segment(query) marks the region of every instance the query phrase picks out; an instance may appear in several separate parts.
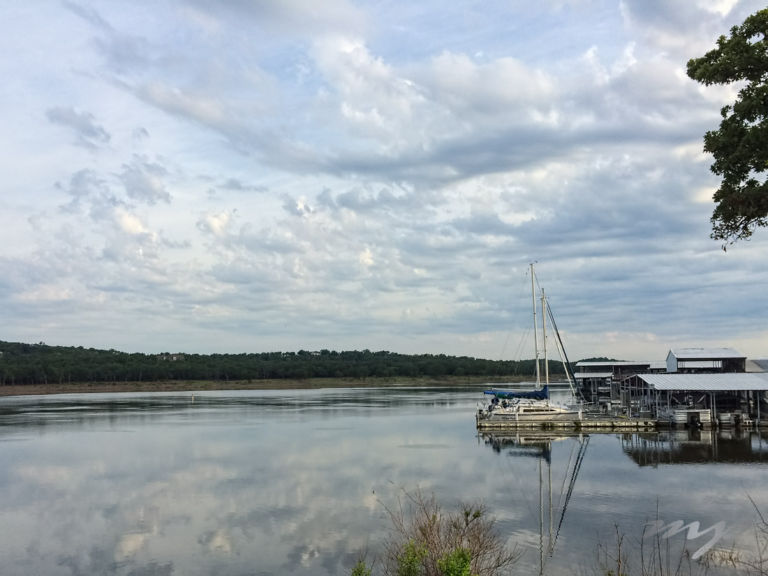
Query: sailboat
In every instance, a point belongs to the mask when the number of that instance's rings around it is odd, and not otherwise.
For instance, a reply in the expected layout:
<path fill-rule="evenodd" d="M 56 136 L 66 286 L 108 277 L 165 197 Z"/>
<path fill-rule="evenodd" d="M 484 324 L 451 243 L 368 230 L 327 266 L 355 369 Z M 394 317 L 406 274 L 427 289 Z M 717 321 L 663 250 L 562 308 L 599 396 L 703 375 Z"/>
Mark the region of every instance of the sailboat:
<path fill-rule="evenodd" d="M 531 426 L 538 427 L 561 426 L 578 426 L 584 417 L 580 409 L 550 403 L 549 390 L 549 369 L 546 348 L 546 321 L 548 314 L 554 326 L 554 319 L 548 306 L 543 289 L 541 290 L 542 332 L 545 374 L 545 384 L 541 385 L 538 338 L 538 326 L 536 318 L 536 287 L 534 265 L 530 264 L 533 312 L 536 383 L 535 389 L 526 391 L 490 389 L 483 393 L 492 397 L 487 407 L 478 409 L 476 416 L 477 428 L 482 430 Z M 573 394 L 575 389 L 566 363 L 566 373 Z M 558 337 L 556 341 L 563 352 L 562 343 Z"/>

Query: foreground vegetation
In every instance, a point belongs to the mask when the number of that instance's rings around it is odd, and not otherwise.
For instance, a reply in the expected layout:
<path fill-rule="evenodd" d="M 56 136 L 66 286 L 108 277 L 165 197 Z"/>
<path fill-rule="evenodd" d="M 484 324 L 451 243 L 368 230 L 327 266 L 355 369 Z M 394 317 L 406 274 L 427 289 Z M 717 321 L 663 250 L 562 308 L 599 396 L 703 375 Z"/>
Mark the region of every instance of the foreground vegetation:
<path fill-rule="evenodd" d="M 444 511 L 433 496 L 428 498 L 419 491 L 403 494 L 394 508 L 385 507 L 391 523 L 390 537 L 385 544 L 381 558 L 361 557 L 350 571 L 351 576 L 370 576 L 381 574 L 385 576 L 498 576 L 512 573 L 523 553 L 516 545 L 510 548 L 495 526 L 495 519 L 482 504 L 460 504 L 455 511 Z M 748 497 L 757 514 L 754 539 L 755 548 L 752 552 L 740 551 L 714 539 L 694 552 L 686 546 L 686 540 L 696 539 L 694 547 L 703 544 L 699 540 L 713 537 L 709 530 L 699 531 L 698 526 L 687 533 L 685 527 L 669 524 L 653 530 L 654 523 L 647 524 L 640 542 L 627 542 L 617 526 L 614 541 L 598 544 L 595 566 L 574 568 L 573 574 L 604 576 L 691 576 L 713 574 L 724 574 L 764 576 L 768 573 L 768 523 L 752 499 Z M 550 546 L 540 557 L 539 574 L 547 574 L 547 561 L 555 549 Z M 677 535 L 677 545 L 671 545 L 669 539 Z"/>
<path fill-rule="evenodd" d="M 379 563 L 361 558 L 352 570 L 352 576 L 371 576 L 375 567 L 387 576 L 494 576 L 506 573 L 521 556 L 517 548 L 508 549 L 504 539 L 495 527 L 495 520 L 482 505 L 460 504 L 455 511 L 444 511 L 433 497 L 426 498 L 420 491 L 405 493 L 394 508 L 386 508 L 392 525 L 392 531 Z"/>
<path fill-rule="evenodd" d="M 0 341 L 0 386 L 37 385 L 68 385 L 78 383 L 163 383 L 175 381 L 218 382 L 245 382 L 300 380 L 324 378 L 328 379 L 405 378 L 481 377 L 485 379 L 516 378 L 529 377 L 535 373 L 534 360 L 507 361 L 440 355 L 408 355 L 382 351 L 312 351 L 206 355 L 177 353 L 146 354 L 78 347 L 49 346 L 43 343 L 31 344 Z M 550 362 L 550 374 L 563 377 L 564 373 L 561 363 Z"/>

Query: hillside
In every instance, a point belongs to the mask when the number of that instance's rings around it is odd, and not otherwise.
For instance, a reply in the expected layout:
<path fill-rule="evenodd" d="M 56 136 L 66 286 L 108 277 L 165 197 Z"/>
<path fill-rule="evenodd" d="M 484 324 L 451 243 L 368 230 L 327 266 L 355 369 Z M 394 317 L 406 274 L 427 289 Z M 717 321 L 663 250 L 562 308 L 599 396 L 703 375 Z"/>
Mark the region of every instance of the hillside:
<path fill-rule="evenodd" d="M 490 379 L 504 377 L 530 377 L 535 373 L 534 360 L 508 361 L 426 354 L 408 355 L 383 351 L 329 351 L 268 352 L 241 354 L 198 354 L 176 353 L 145 354 L 77 347 L 49 346 L 43 343 L 33 344 L 0 341 L 0 385 L 40 385 L 106 382 L 167 382 L 180 380 L 209 382 L 238 381 L 326 379 L 481 377 Z M 550 374 L 565 375 L 561 364 L 550 360 Z"/>

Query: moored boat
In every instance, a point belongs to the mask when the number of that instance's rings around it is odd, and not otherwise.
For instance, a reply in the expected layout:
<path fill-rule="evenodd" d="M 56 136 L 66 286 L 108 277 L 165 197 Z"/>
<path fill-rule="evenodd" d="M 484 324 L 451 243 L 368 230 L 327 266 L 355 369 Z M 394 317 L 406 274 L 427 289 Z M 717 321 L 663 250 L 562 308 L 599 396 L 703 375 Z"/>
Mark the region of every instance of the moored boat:
<path fill-rule="evenodd" d="M 476 424 L 478 429 L 486 429 L 533 426 L 537 427 L 576 426 L 583 420 L 582 409 L 550 403 L 549 394 L 549 374 L 546 347 L 546 319 L 549 314 L 557 336 L 557 340 L 561 353 L 565 356 L 561 341 L 546 301 L 543 290 L 541 291 L 542 335 L 544 352 L 545 386 L 541 387 L 541 378 L 539 365 L 538 332 L 536 315 L 535 274 L 533 264 L 530 265 L 533 309 L 535 363 L 536 369 L 536 387 L 532 390 L 500 390 L 494 389 L 486 390 L 484 394 L 493 396 L 490 404 L 485 408 L 480 408 L 476 414 Z M 575 391 L 572 384 L 567 364 L 564 360 L 564 364 L 573 396 L 575 397 Z"/>
<path fill-rule="evenodd" d="M 479 429 L 491 429 L 496 428 L 533 426 L 537 427 L 575 425 L 582 421 L 583 415 L 581 410 L 550 403 L 547 385 L 540 389 L 528 391 L 488 390 L 484 393 L 493 397 L 490 403 L 486 408 L 479 409 L 476 415 L 476 424 Z"/>

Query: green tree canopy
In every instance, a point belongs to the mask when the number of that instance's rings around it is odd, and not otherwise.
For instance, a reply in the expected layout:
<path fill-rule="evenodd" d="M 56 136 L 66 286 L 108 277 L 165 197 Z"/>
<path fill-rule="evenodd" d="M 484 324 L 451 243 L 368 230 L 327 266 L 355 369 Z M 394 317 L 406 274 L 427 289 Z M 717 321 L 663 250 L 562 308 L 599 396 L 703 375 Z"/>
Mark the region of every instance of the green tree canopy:
<path fill-rule="evenodd" d="M 735 102 L 722 108 L 719 130 L 707 132 L 704 137 L 704 150 L 715 157 L 711 170 L 723 179 L 714 197 L 716 205 L 712 218 L 712 238 L 730 243 L 749 238 L 756 228 L 768 225 L 768 185 L 765 174 L 768 169 L 768 41 L 768 9 L 763 9 L 745 19 L 743 25 L 732 27 L 730 37 L 720 36 L 716 48 L 708 52 L 702 57 L 689 60 L 687 67 L 687 76 L 705 85 L 743 83 Z"/>

